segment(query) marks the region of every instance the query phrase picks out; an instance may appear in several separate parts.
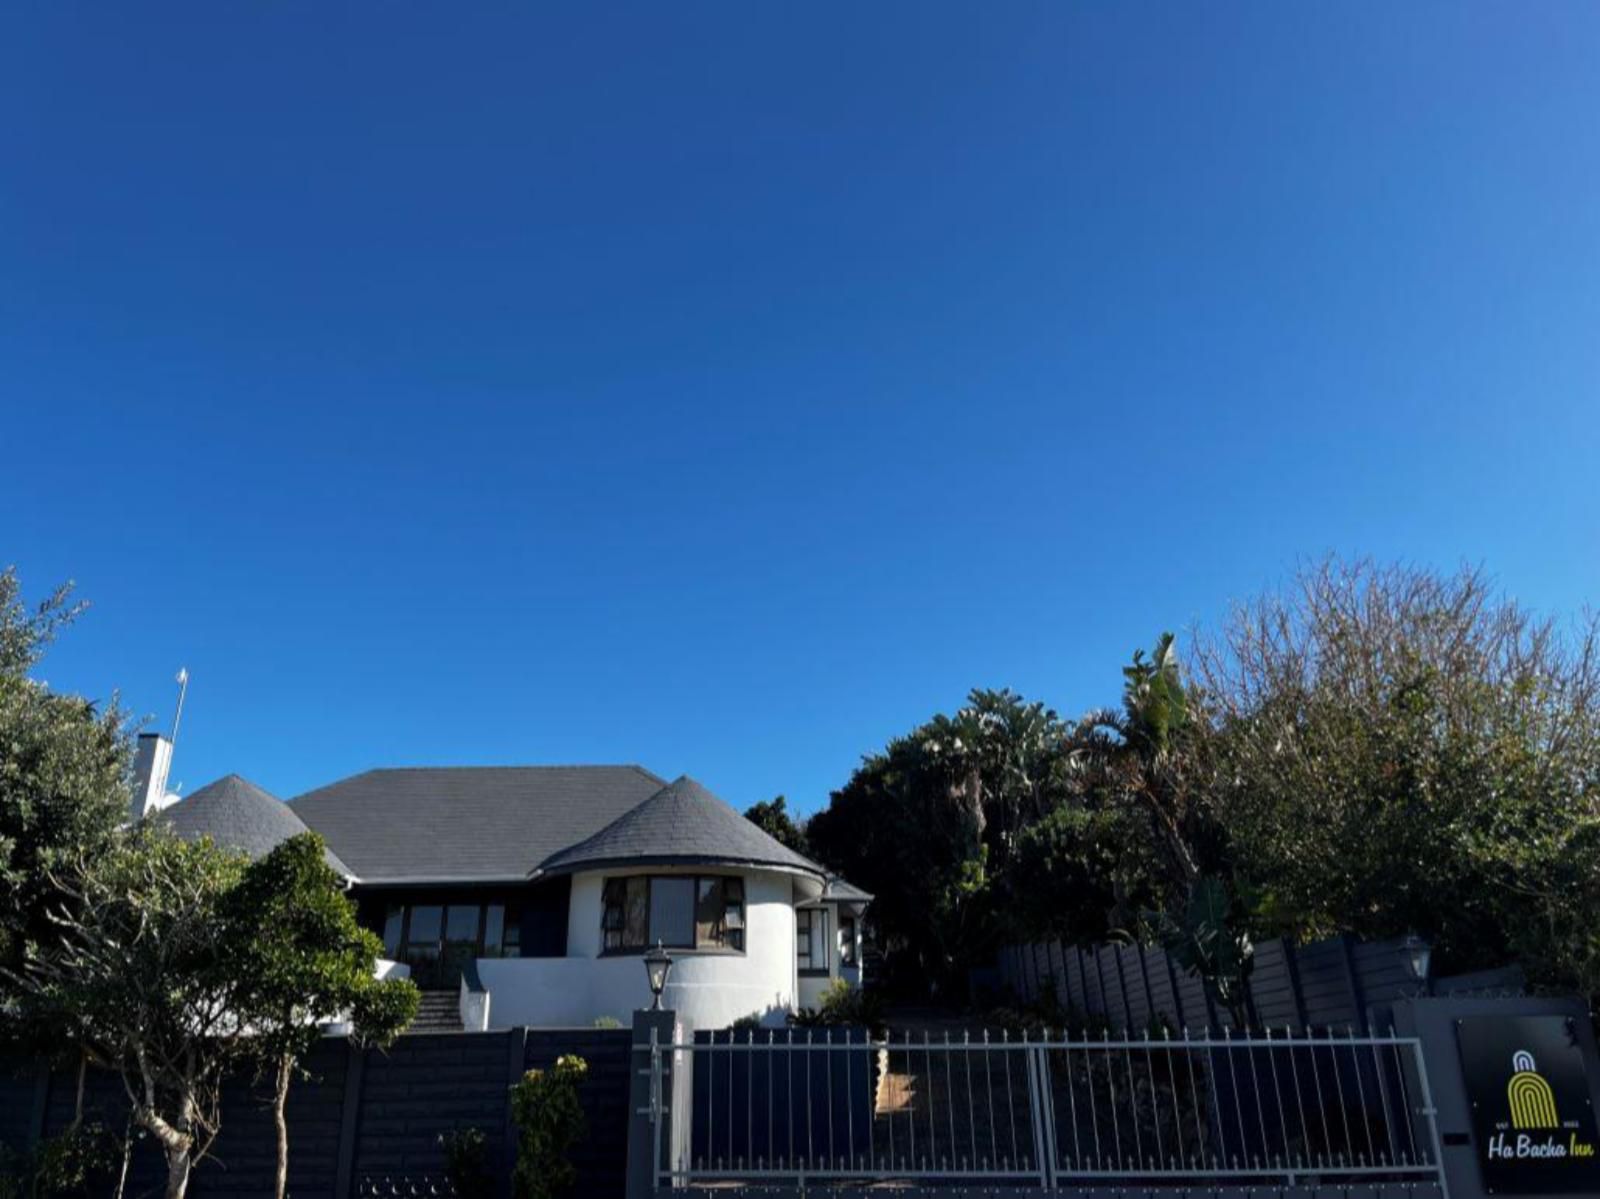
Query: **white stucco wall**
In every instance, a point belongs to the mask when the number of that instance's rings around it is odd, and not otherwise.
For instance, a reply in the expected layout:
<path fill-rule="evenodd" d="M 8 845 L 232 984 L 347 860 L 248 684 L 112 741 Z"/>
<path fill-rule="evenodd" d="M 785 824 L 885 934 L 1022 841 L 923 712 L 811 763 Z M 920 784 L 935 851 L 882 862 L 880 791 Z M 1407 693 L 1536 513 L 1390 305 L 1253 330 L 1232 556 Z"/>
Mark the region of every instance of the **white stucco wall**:
<path fill-rule="evenodd" d="M 566 958 L 479 959 L 479 975 L 492 997 L 489 1027 L 591 1025 L 597 1017 L 610 1016 L 627 1026 L 634 1010 L 649 1006 L 651 998 L 640 953 L 601 957 L 603 883 L 607 876 L 628 871 L 584 872 L 572 878 Z M 739 873 L 745 882 L 746 950 L 742 953 L 672 951 L 674 960 L 662 1004 L 681 1013 L 697 1028 L 723 1028 L 745 1015 L 760 1014 L 766 1024 L 780 1026 L 796 1001 L 794 877 L 780 872 L 720 870 L 715 873 Z M 650 868 L 650 874 L 705 874 L 709 870 Z"/>

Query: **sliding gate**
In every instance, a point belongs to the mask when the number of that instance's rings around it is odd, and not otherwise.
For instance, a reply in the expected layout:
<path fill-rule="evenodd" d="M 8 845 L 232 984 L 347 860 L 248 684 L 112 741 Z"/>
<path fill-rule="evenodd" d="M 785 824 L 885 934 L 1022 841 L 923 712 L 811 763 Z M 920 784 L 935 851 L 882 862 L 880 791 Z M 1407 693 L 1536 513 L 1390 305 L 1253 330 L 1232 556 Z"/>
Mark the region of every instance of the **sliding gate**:
<path fill-rule="evenodd" d="M 1049 1190 L 1081 1186 L 1188 1185 L 1434 1184 L 1444 1194 L 1439 1141 L 1425 1068 L 1416 1038 L 1332 1033 L 1070 1038 L 1049 1033 L 897 1033 L 884 1040 L 843 1028 L 701 1034 L 692 1040 L 638 1046 L 649 1055 L 657 1188 L 743 1184 L 816 1189 L 888 1182 Z"/>

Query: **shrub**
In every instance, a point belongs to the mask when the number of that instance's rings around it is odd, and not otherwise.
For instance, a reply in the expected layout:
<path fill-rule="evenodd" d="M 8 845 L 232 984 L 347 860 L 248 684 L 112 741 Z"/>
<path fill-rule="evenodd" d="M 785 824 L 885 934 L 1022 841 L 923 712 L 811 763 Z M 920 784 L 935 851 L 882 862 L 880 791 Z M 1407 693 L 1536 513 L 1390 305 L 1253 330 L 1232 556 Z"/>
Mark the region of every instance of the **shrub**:
<path fill-rule="evenodd" d="M 859 987 L 853 987 L 841 979 L 834 979 L 823 991 L 817 1009 L 803 1008 L 790 1017 L 790 1023 L 799 1027 L 857 1026 L 867 1028 L 875 1034 L 882 1031 L 885 1025 L 883 1004 L 876 994 Z"/>
<path fill-rule="evenodd" d="M 19 1153 L 0 1143 L 0 1199 L 59 1199 L 108 1193 L 120 1156 L 120 1141 L 99 1124 L 87 1124 L 64 1132 L 41 1143 L 30 1153 Z"/>
<path fill-rule="evenodd" d="M 470 1127 L 441 1135 L 440 1140 L 446 1163 L 446 1175 L 457 1199 L 491 1199 L 494 1191 L 494 1183 L 487 1164 L 487 1137 L 481 1129 Z"/>
<path fill-rule="evenodd" d="M 562 1055 L 549 1070 L 529 1070 L 512 1091 L 512 1115 L 518 1131 L 518 1153 L 513 1179 L 515 1199 L 551 1199 L 571 1186 L 577 1175 L 566 1155 L 586 1132 L 586 1121 L 579 1102 L 578 1087 L 588 1074 L 587 1062 L 575 1055 Z"/>
<path fill-rule="evenodd" d="M 620 1029 L 624 1027 L 622 1023 L 618 1018 L 608 1015 L 603 1015 L 593 1019 L 593 1027 L 597 1029 L 604 1029 L 609 1030 Z"/>

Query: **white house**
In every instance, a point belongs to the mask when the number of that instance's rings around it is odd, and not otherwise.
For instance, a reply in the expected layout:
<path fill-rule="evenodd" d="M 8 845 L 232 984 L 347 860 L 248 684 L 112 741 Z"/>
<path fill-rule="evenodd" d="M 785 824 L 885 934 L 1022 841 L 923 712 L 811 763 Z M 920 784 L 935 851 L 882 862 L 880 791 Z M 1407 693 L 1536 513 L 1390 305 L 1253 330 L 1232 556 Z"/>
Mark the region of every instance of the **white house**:
<path fill-rule="evenodd" d="M 686 775 L 670 783 L 637 766 L 377 769 L 330 784 L 285 804 L 237 775 L 216 781 L 155 816 L 185 836 L 203 836 L 257 855 L 304 828 L 324 836 L 331 864 L 349 879 L 362 921 L 383 937 L 388 954 L 424 988 L 424 1026 L 489 1028 L 583 1025 L 608 1017 L 624 1022 L 651 999 L 641 957 L 659 942 L 674 959 L 663 1000 L 701 1028 L 721 1028 L 747 1016 L 775 1026 L 798 1007 L 815 1006 L 831 979 L 861 984 L 861 919 L 870 897 L 783 845 Z"/>

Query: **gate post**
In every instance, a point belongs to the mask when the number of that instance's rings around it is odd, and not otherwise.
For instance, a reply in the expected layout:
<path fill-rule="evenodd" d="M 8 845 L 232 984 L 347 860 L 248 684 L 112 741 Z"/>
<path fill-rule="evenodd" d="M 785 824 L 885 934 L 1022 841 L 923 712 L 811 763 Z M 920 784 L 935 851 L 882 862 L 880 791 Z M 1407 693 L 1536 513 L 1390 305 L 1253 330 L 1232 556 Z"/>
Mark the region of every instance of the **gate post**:
<path fill-rule="evenodd" d="M 1596 1193 L 1600 1171 L 1595 1146 L 1595 1112 L 1600 1109 L 1600 1061 L 1586 1003 L 1577 998 L 1493 998 L 1420 996 L 1396 1001 L 1392 1015 L 1398 1035 L 1418 1038 L 1424 1094 L 1411 1099 L 1433 1109 L 1434 1151 L 1440 1158 L 1442 1180 L 1447 1199 L 1489 1199 L 1498 1192 Z M 1549 1078 L 1559 1110 L 1559 1127 L 1535 1125 L 1529 1139 L 1555 1141 L 1569 1152 L 1553 1155 L 1490 1152 L 1497 1125 L 1509 1128 L 1508 1082 L 1516 1068 L 1512 1051 L 1532 1049 L 1538 1056 L 1537 1067 Z M 1520 1138 L 1520 1125 L 1503 1135 L 1513 1143 Z M 1489 1171 L 1508 1173 L 1508 1179 L 1488 1179 Z M 1576 1150 L 1579 1142 L 1589 1145 L 1588 1154 Z"/>
<path fill-rule="evenodd" d="M 671 1010 L 642 1010 L 634 1012 L 630 1055 L 626 1199 L 650 1199 L 655 1193 L 663 1156 L 670 1162 L 678 1160 L 678 1143 L 688 1136 L 691 1068 L 688 1054 L 672 1047 L 688 1040 L 693 1031 Z"/>

